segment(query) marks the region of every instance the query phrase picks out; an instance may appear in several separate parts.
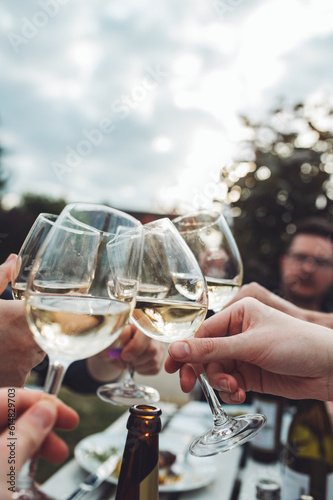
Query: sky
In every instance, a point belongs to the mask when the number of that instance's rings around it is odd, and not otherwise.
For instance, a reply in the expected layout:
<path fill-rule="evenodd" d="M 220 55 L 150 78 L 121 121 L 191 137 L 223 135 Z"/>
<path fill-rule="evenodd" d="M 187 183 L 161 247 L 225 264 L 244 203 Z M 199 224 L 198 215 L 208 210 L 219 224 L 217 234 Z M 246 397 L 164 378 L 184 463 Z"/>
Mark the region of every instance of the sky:
<path fill-rule="evenodd" d="M 151 0 L 37 0 L 0 0 L 0 144 L 4 151 L 2 164 L 9 177 L 5 201 L 9 207 L 18 203 L 20 194 L 28 192 L 73 201 L 107 203 L 121 209 L 153 212 L 186 211 L 209 202 L 216 189 L 218 171 L 232 159 L 241 136 L 239 114 L 244 113 L 257 118 L 263 116 L 282 101 L 291 104 L 313 98 L 322 92 L 333 93 L 333 3 L 329 0 Z"/>

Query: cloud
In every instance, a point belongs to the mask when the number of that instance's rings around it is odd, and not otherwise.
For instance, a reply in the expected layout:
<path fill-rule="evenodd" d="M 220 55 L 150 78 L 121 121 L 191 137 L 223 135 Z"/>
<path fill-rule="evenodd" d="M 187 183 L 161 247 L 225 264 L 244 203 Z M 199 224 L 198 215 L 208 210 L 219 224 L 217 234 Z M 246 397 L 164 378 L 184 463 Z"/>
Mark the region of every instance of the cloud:
<path fill-rule="evenodd" d="M 69 199 L 89 199 L 111 203 L 123 209 L 151 210 L 164 204 L 170 208 L 186 198 L 191 204 L 200 190 L 211 189 L 211 175 L 231 153 L 238 134 L 237 113 L 245 110 L 262 114 L 282 95 L 287 99 L 303 99 L 321 85 L 329 84 L 332 72 L 330 61 L 333 27 L 332 8 L 329 1 L 271 0 L 212 0 L 205 2 L 166 0 L 159 2 L 158 7 L 149 0 L 119 2 L 99 0 L 32 0 L 28 2 L 0 0 L 1 53 L 0 62 L 5 71 L 0 82 L 1 103 L 0 112 L 0 141 L 7 151 L 3 164 L 12 174 L 8 189 L 12 192 L 62 193 Z M 171 147 L 166 150 L 156 147 L 156 139 L 163 137 Z"/>

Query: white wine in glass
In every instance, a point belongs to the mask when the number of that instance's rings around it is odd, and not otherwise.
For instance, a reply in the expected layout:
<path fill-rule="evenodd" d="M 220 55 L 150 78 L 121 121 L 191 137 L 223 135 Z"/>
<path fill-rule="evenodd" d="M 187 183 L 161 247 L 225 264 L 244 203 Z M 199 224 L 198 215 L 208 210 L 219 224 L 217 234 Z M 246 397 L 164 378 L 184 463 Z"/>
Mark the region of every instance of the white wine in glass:
<path fill-rule="evenodd" d="M 207 313 L 207 293 L 205 281 L 199 266 L 191 251 L 169 219 L 163 218 L 143 226 L 144 232 L 144 238 L 143 255 L 139 289 L 134 310 L 132 314 L 132 321 L 143 333 L 157 340 L 170 343 L 176 340 L 188 338 L 192 336 L 202 323 Z"/>
<path fill-rule="evenodd" d="M 209 308 L 215 312 L 221 311 L 226 304 L 235 296 L 242 283 L 243 275 L 243 269 L 242 262 L 239 251 L 230 229 L 225 219 L 221 213 L 210 210 L 205 210 L 178 217 L 172 221 L 191 249 L 195 256 L 206 279 L 209 302 Z"/>

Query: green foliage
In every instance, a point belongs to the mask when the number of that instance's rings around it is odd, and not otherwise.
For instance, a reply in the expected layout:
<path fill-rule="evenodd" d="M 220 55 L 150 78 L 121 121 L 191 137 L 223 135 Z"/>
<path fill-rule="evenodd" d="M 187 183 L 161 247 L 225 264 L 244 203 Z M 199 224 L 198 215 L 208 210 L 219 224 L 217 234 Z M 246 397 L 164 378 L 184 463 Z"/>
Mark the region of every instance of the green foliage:
<path fill-rule="evenodd" d="M 59 214 L 65 205 L 65 201 L 61 199 L 52 199 L 48 197 L 30 194 L 27 194 L 22 197 L 21 205 L 8 211 L 0 209 L 0 262 L 4 261 L 10 253 L 18 253 L 19 250 L 29 230 L 39 213 L 44 212 Z"/>
<path fill-rule="evenodd" d="M 62 199 L 57 199 L 44 196 L 27 193 L 22 196 L 21 207 L 28 212 L 32 213 L 37 217 L 39 213 L 44 212 L 55 214 L 59 214 L 67 203 Z"/>
<path fill-rule="evenodd" d="M 1 199 L 1 196 L 5 188 L 8 181 L 8 175 L 6 175 L 0 162 L 0 199 Z M 0 161 L 2 157 L 4 152 L 3 148 L 0 147 Z"/>
<path fill-rule="evenodd" d="M 234 217 L 234 231 L 245 265 L 245 281 L 255 280 L 273 289 L 277 286 L 278 276 L 278 259 L 281 254 L 286 237 L 294 231 L 294 222 L 313 214 L 332 221 L 333 213 L 333 183 L 330 179 L 333 168 L 333 110 L 324 103 L 316 106 L 298 105 L 291 109 L 278 109 L 273 111 L 265 123 L 256 123 L 245 117 L 241 117 L 248 139 L 242 142 L 237 162 L 221 171 L 221 183 L 227 184 L 229 201 Z"/>

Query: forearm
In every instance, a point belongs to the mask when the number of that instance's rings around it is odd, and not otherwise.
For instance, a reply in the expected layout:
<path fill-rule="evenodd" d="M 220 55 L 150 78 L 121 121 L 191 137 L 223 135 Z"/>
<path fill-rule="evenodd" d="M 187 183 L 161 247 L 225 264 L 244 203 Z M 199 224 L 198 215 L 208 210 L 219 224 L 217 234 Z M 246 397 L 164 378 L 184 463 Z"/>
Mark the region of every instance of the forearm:
<path fill-rule="evenodd" d="M 245 293 L 256 298 L 265 304 L 289 315 L 301 320 L 313 323 L 330 328 L 333 328 L 333 313 L 329 313 L 305 309 L 297 306 L 273 293 L 266 290 L 259 286 L 253 284 L 248 286 L 244 286 Z M 239 298 L 241 298 L 241 294 L 239 294 Z"/>
<path fill-rule="evenodd" d="M 305 317 L 306 321 L 318 324 L 332 329 L 333 327 L 333 313 L 328 313 L 316 311 L 310 311 L 310 310 L 305 312 Z"/>

